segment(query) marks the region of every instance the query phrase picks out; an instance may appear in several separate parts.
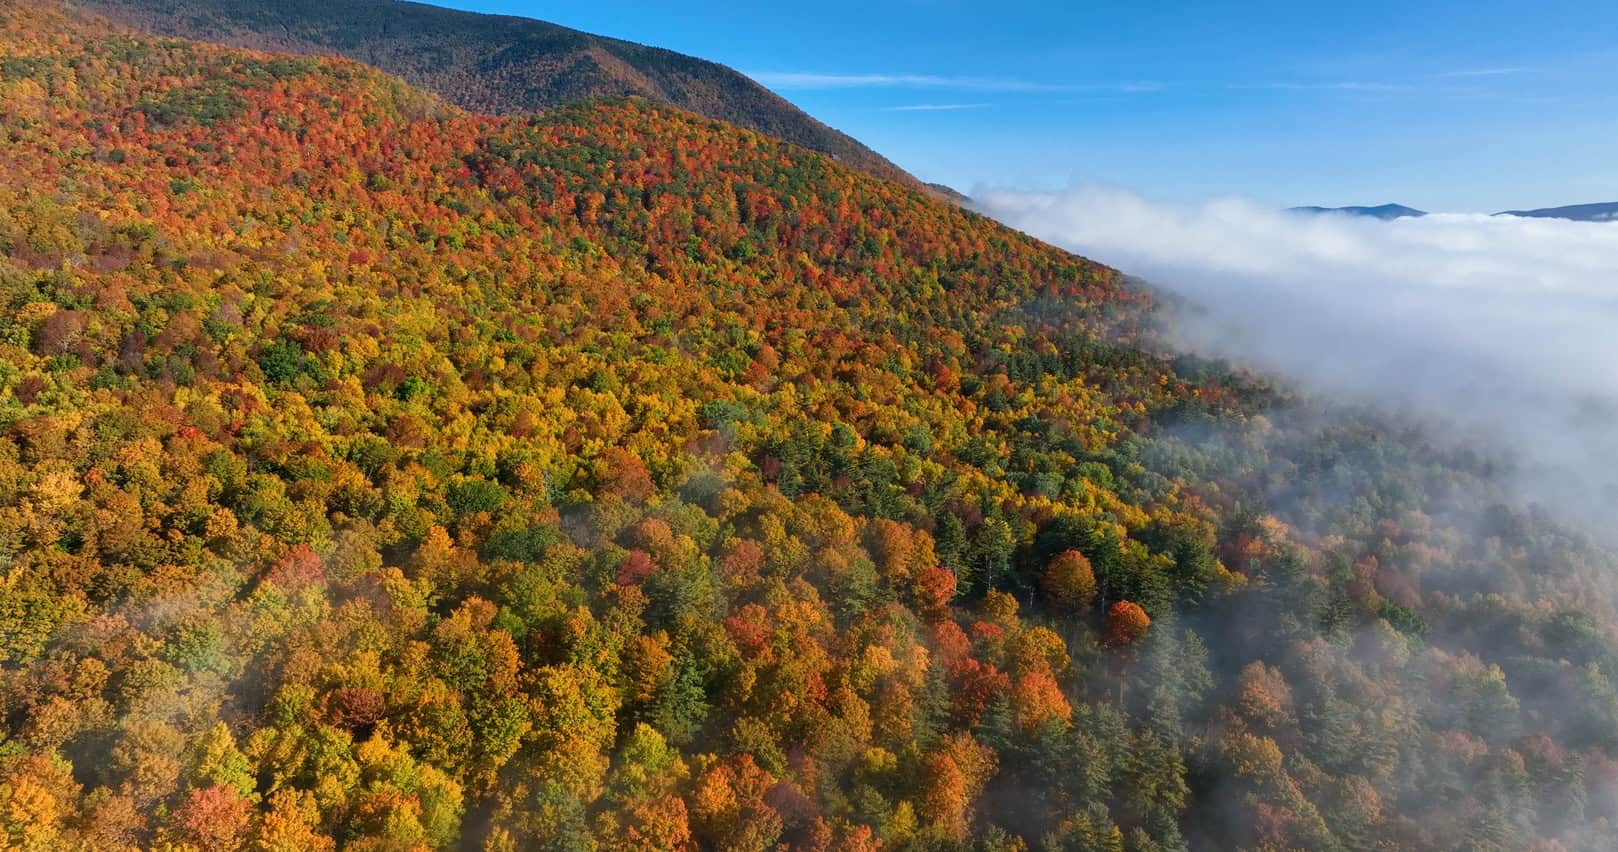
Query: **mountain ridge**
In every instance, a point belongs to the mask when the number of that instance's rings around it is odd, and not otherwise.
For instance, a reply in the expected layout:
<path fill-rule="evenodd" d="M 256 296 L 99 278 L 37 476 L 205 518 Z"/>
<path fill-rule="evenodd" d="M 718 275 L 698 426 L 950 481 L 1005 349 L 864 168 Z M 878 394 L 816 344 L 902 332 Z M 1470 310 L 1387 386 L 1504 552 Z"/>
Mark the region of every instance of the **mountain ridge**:
<path fill-rule="evenodd" d="M 267 4 L 251 0 L 71 0 L 71 5 L 125 26 L 157 34 L 286 53 L 340 56 L 369 64 L 470 110 L 490 114 L 537 111 L 602 97 L 640 96 L 783 139 L 880 177 L 938 194 L 898 166 L 846 134 L 829 127 L 755 81 L 724 65 L 662 48 L 586 32 L 530 18 L 459 11 L 406 0 L 281 0 Z"/>
<path fill-rule="evenodd" d="M 1618 202 L 1600 202 L 1533 209 L 1503 211 L 1493 215 L 1506 215 L 1530 218 L 1555 218 L 1576 221 L 1597 222 L 1618 221 Z"/>
<path fill-rule="evenodd" d="M 1388 203 L 1375 206 L 1350 206 L 1336 207 L 1302 206 L 1288 208 L 1289 212 L 1295 212 L 1313 214 L 1345 214 L 1387 220 L 1411 217 L 1420 217 L 1428 214 L 1424 211 L 1394 203 Z"/>
<path fill-rule="evenodd" d="M 1618 202 L 1601 202 L 1522 210 L 1509 210 L 1491 214 L 1495 216 L 1515 216 L 1529 218 L 1549 218 L 1573 221 L 1596 222 L 1618 221 Z M 1342 214 L 1387 220 L 1403 218 L 1415 218 L 1429 215 L 1428 212 L 1395 203 L 1373 206 L 1348 206 L 1338 207 L 1300 206 L 1287 208 L 1288 212 L 1315 214 Z"/>

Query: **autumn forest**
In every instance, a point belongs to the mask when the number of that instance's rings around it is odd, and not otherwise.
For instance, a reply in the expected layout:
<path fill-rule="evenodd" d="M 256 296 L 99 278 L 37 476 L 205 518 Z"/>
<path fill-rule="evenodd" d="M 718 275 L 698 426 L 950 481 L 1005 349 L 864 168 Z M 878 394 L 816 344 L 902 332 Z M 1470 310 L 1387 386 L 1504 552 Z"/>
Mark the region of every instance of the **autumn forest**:
<path fill-rule="evenodd" d="M 278 56 L 121 31 L 52 0 L 0 0 L 0 755 L 0 849 L 223 850 L 1019 850 L 1147 852 L 1194 849 L 1600 850 L 1618 830 L 1618 559 L 1597 543 L 1510 499 L 1491 460 L 1163 342 L 1174 308 L 1146 285 L 949 204 L 772 138 L 641 99 L 591 101 L 535 114 L 480 116 L 349 60 Z"/>

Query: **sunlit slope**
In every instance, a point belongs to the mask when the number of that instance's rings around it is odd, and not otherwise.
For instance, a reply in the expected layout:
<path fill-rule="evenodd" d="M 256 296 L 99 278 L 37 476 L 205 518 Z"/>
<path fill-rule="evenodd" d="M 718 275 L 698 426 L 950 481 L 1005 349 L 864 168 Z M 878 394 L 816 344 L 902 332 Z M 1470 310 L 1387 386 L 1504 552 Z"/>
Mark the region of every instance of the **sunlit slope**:
<path fill-rule="evenodd" d="M 1596 849 L 1618 805 L 1609 572 L 1579 539 L 1498 504 L 1483 462 L 1446 455 L 1349 413 L 1315 409 L 1219 365 L 1165 354 L 1151 338 L 1152 300 L 1113 272 L 928 197 L 762 135 L 640 100 L 590 104 L 533 118 L 479 118 L 361 65 L 122 35 L 45 3 L 0 3 L 0 634 L 0 838 L 34 848 L 964 848 L 1147 849 L 1208 848 L 1528 848 L 1538 839 Z"/>
<path fill-rule="evenodd" d="M 866 172 L 915 187 L 922 185 L 900 168 L 847 135 L 829 127 L 737 71 L 714 62 L 526 18 L 477 14 L 418 3 L 378 0 L 73 0 L 75 5 L 149 32 L 279 52 L 342 56 L 382 68 L 469 110 L 491 113 L 532 112 L 599 98 L 638 96 L 753 129 L 823 153 Z"/>

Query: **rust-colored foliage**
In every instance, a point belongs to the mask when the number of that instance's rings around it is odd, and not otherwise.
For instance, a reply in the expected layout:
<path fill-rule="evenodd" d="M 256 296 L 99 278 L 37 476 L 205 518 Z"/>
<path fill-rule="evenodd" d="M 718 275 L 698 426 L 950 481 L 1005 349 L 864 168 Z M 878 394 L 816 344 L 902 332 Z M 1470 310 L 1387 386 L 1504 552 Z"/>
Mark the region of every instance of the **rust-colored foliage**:
<path fill-rule="evenodd" d="M 1108 608 L 1105 626 L 1105 637 L 1107 644 L 1116 647 L 1124 647 L 1132 644 L 1145 635 L 1151 624 L 1151 620 L 1143 608 L 1131 601 L 1118 601 Z"/>
<path fill-rule="evenodd" d="M 120 34 L 55 3 L 0 2 L 0 847 L 71 848 L 1006 848 L 1416 848 L 1466 838 L 1506 849 L 1607 837 L 1618 782 L 1611 615 L 1595 602 L 1618 599 L 1602 554 L 1542 521 L 1501 507 L 1487 467 L 1334 410 L 1328 416 L 1225 366 L 1164 353 L 1149 295 L 1105 268 L 773 139 L 632 99 L 502 119 L 465 113 L 363 66 Z"/>
<path fill-rule="evenodd" d="M 1048 564 L 1041 578 L 1041 589 L 1057 605 L 1066 609 L 1077 610 L 1089 606 L 1095 596 L 1096 583 L 1092 567 L 1088 559 L 1080 551 L 1070 549 L 1059 554 Z"/>

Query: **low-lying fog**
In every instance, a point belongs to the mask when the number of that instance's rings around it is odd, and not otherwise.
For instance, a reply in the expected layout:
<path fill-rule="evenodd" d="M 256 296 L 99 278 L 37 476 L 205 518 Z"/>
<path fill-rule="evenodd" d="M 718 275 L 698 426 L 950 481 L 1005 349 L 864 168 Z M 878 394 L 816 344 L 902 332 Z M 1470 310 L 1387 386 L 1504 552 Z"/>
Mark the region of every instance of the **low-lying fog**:
<path fill-rule="evenodd" d="M 1081 187 L 1053 195 L 988 190 L 974 194 L 980 210 L 1030 234 L 1124 270 L 1181 295 L 1194 306 L 1175 330 L 1182 344 L 1289 378 L 1307 389 L 1422 419 L 1441 437 L 1487 445 L 1512 464 L 1522 495 L 1595 532 L 1613 535 L 1618 504 L 1618 224 L 1449 213 L 1395 220 L 1283 212 L 1237 197 L 1193 205 L 1160 203 L 1118 188 Z"/>

